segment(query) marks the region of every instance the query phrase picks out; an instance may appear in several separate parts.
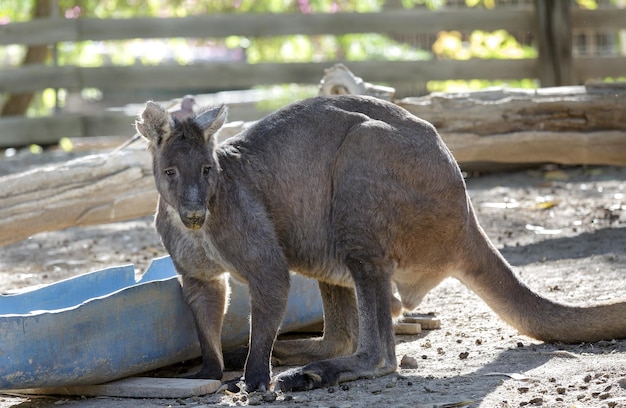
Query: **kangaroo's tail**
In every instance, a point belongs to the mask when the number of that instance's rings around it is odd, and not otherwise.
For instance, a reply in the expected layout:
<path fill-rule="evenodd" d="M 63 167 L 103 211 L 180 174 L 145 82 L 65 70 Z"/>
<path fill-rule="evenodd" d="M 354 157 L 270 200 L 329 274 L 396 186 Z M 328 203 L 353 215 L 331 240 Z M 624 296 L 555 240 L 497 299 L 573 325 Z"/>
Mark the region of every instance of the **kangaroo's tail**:
<path fill-rule="evenodd" d="M 537 339 L 550 342 L 558 341 L 568 343 L 589 342 L 622 338 L 626 338 L 626 301 L 621 301 L 584 307 L 565 305 L 549 300 L 534 292 L 518 279 L 507 262 L 489 240 L 473 215 L 465 247 L 464 267 L 456 277 L 476 293 L 504 320 L 524 334 Z"/>

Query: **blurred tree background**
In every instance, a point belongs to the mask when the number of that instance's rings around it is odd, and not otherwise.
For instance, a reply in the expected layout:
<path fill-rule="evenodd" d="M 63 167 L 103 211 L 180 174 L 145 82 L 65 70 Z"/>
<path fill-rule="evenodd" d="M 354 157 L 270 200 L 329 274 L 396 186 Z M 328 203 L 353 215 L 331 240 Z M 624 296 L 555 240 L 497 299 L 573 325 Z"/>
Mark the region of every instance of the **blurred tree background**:
<path fill-rule="evenodd" d="M 140 64 L 149 65 L 168 63 L 188 64 L 199 58 L 216 59 L 241 58 L 252 64 L 262 62 L 302 62 L 378 60 L 407 60 L 493 58 L 536 58 L 536 49 L 528 44 L 522 44 L 511 34 L 503 30 L 492 32 L 475 31 L 468 36 L 455 31 L 440 32 L 430 48 L 416 46 L 405 39 L 379 34 L 353 34 L 337 36 L 324 35 L 314 36 L 297 35 L 281 37 L 251 38 L 235 36 L 224 39 L 195 39 L 175 38 L 171 39 L 60 43 L 55 48 L 36 46 L 26 47 L 17 45 L 0 47 L 0 67 L 18 66 L 22 64 L 46 64 L 91 66 Z M 210 13 L 302 13 L 375 12 L 390 8 L 405 8 L 422 7 L 435 10 L 446 6 L 446 0 L 172 0 L 2 0 L 0 8 L 0 24 L 30 20 L 38 17 L 55 16 L 66 18 L 182 17 Z M 4 95 L 0 102 L 3 106 L 2 115 L 28 114 L 32 116 L 48 113 L 56 105 L 63 106 L 64 93 L 48 90 L 37 94 Z M 432 81 L 423 85 L 427 91 L 455 91 L 503 84 L 518 87 L 533 87 L 537 84 L 532 80 L 522 80 L 506 83 L 481 80 L 471 81 Z M 498 8 L 498 0 L 464 0 L 467 7 Z M 314 87 L 295 90 L 289 85 L 289 93 L 304 97 L 316 92 Z M 85 99 L 100 97 L 98 89 L 88 89 L 82 92 Z M 592 8 L 596 6 L 595 0 L 577 0 L 581 7 Z"/>

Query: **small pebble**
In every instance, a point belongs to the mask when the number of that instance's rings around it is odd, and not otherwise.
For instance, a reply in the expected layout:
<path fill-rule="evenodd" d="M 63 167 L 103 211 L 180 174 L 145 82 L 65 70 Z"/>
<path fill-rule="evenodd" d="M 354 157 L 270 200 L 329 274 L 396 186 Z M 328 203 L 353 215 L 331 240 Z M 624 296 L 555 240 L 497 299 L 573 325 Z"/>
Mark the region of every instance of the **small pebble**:
<path fill-rule="evenodd" d="M 259 398 L 259 396 L 254 395 L 256 396 L 251 396 L 249 397 L 247 402 L 249 406 L 256 406 L 261 405 L 261 398 Z"/>
<path fill-rule="evenodd" d="M 414 357 L 406 355 L 404 355 L 401 360 L 400 365 L 401 368 L 406 369 L 416 369 L 418 366 L 417 361 Z"/>

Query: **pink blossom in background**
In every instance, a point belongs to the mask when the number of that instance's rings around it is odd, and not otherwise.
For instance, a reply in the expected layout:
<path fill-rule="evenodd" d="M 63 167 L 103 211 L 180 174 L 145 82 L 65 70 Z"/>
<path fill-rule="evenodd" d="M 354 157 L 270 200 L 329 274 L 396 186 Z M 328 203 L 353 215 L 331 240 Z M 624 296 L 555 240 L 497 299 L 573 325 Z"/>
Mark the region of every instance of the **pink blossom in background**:
<path fill-rule="evenodd" d="M 79 6 L 75 6 L 65 11 L 65 18 L 70 19 L 79 18 L 81 14 L 81 9 Z"/>
<path fill-rule="evenodd" d="M 310 14 L 312 11 L 310 4 L 308 0 L 298 0 L 298 5 L 301 13 L 302 12 L 304 14 Z"/>

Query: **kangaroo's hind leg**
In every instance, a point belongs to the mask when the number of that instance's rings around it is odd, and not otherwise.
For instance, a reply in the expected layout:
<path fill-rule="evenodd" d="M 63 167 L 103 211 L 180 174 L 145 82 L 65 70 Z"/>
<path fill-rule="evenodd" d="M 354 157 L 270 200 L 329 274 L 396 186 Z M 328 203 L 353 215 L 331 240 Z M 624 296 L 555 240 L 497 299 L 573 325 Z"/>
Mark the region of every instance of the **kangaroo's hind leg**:
<path fill-rule="evenodd" d="M 356 349 L 358 333 L 358 320 L 355 295 L 353 288 L 334 285 L 319 281 L 319 285 L 324 311 L 324 327 L 323 336 L 318 338 L 289 340 L 281 340 L 274 345 L 273 360 L 277 365 L 300 365 L 323 359 L 352 354 Z"/>
<path fill-rule="evenodd" d="M 322 337 L 290 340 L 279 340 L 274 344 L 272 363 L 277 366 L 294 365 L 301 365 L 320 360 L 345 355 L 352 354 L 356 348 L 358 333 L 358 320 L 355 295 L 353 288 L 334 285 L 323 282 L 318 282 L 324 311 L 324 329 Z M 235 349 L 224 351 L 224 362 L 227 369 L 243 369 L 248 352 L 248 347 L 240 347 Z"/>
<path fill-rule="evenodd" d="M 391 311 L 391 301 L 392 287 L 390 277 L 392 265 L 385 267 L 378 265 L 376 261 L 364 259 L 360 260 L 354 259 L 347 262 L 354 278 L 358 308 L 359 333 L 356 351 L 351 355 L 332 358 L 311 363 L 302 367 L 290 370 L 280 374 L 276 378 L 277 385 L 284 391 L 302 391 L 334 384 L 363 377 L 378 376 L 393 372 L 397 369 Z"/>

